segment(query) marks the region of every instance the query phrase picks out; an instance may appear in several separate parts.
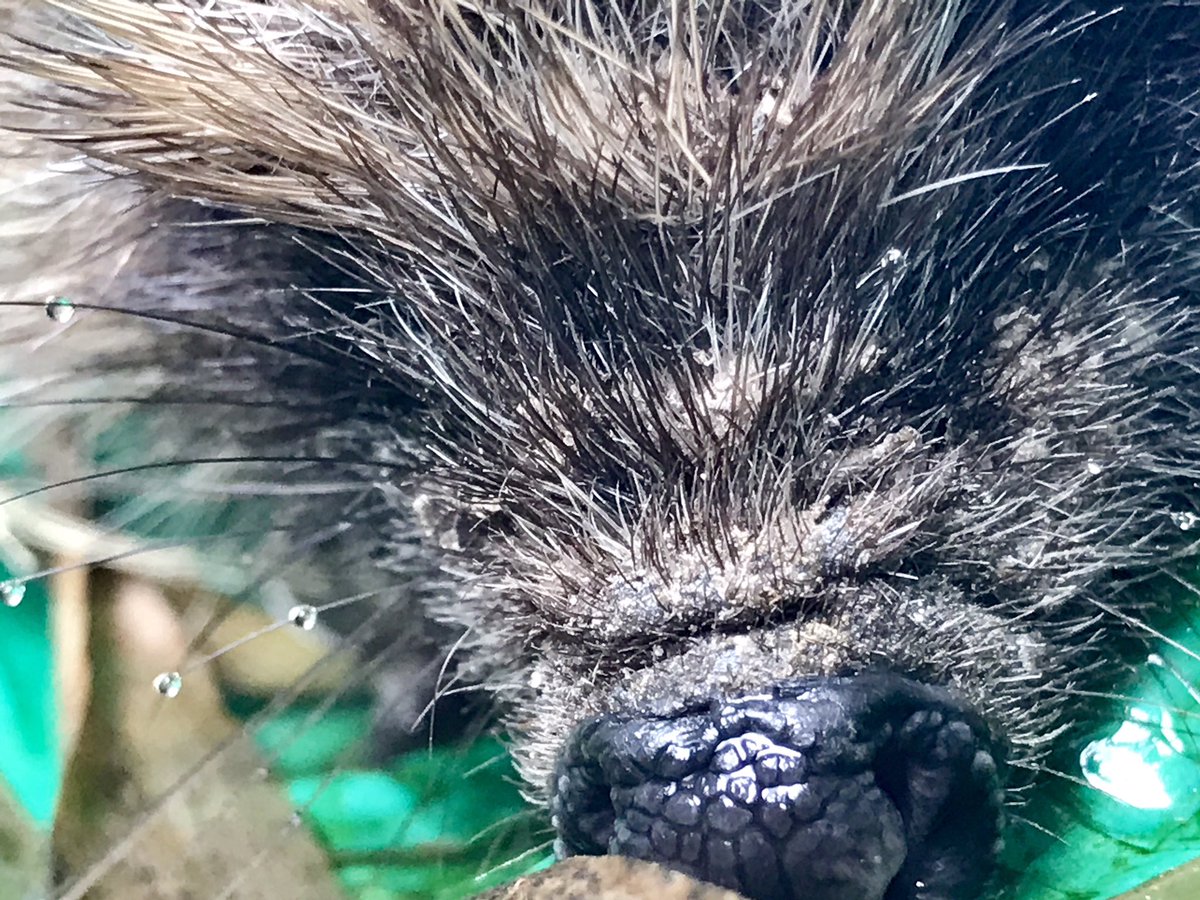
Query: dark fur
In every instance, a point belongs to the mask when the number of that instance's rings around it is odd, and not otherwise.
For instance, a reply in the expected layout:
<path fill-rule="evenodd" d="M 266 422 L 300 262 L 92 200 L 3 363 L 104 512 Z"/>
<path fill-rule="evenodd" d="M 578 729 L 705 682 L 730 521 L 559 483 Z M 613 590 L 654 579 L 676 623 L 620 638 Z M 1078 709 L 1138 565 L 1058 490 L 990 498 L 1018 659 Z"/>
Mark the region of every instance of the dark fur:
<path fill-rule="evenodd" d="M 1196 510 L 1195 447 L 1200 446 L 1197 280 L 1200 246 L 1200 7 L 1157 0 L 1116 9 L 1015 2 L 738 3 L 666 10 L 640 3 L 476 7 L 394 2 L 191 5 L 69 0 L 70 31 L 15 24 L 9 66 L 42 79 L 22 126 L 100 164 L 85 196 L 111 197 L 121 216 L 87 216 L 70 245 L 83 266 L 55 273 L 54 290 L 83 304 L 135 312 L 137 348 L 67 371 L 60 397 L 98 370 L 98 391 L 126 378 L 160 401 L 161 440 L 144 459 L 255 455 L 235 476 L 282 484 L 338 482 L 346 497 L 280 498 L 278 517 L 294 548 L 343 523 L 334 555 L 345 594 L 387 572 L 404 584 L 395 600 L 464 635 L 453 655 L 460 679 L 494 687 L 534 796 L 569 728 L 588 715 L 616 708 L 674 709 L 696 698 L 756 690 L 785 676 L 890 669 L 956 689 L 1008 740 L 1014 766 L 1034 774 L 1089 710 L 1081 695 L 1123 684 L 1127 657 L 1153 630 L 1147 579 L 1174 570 L 1195 548 L 1170 515 Z M 28 250 L 5 285 L 18 303 L 49 294 Z M 99 310 L 71 327 L 76 334 L 115 317 Z M 22 220 L 50 216 L 33 191 Z M 212 400 L 180 420 L 177 401 Z M 95 277 L 127 246 L 110 281 Z"/>

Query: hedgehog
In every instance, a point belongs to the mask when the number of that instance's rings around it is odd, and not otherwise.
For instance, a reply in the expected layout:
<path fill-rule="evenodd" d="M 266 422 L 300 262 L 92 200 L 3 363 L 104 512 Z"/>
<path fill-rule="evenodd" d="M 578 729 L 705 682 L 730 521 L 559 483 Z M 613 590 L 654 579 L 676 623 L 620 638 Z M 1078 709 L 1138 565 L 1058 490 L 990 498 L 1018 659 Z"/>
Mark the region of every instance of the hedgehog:
<path fill-rule="evenodd" d="M 394 704 L 420 711 L 434 690 L 428 667 L 487 694 L 510 739 L 530 800 L 551 813 L 559 857 L 612 854 L 648 860 L 761 900 L 960 900 L 997 893 L 993 862 L 1029 789 L 1037 790 L 1160 635 L 1160 623 L 1191 596 L 1154 587 L 1183 580 L 1194 553 L 1200 425 L 1200 7 L 1189 0 L 1090 4 L 1011 0 L 732 0 L 720 3 L 382 0 L 49 0 L 4 8 L 5 239 L 0 251 L 8 397 L 40 404 L 39 422 L 101 424 L 131 405 L 145 422 L 137 458 L 69 481 L 99 496 L 182 470 L 216 493 L 255 490 L 270 510 L 256 554 L 295 562 L 330 591 L 347 635 L 392 665 Z"/>

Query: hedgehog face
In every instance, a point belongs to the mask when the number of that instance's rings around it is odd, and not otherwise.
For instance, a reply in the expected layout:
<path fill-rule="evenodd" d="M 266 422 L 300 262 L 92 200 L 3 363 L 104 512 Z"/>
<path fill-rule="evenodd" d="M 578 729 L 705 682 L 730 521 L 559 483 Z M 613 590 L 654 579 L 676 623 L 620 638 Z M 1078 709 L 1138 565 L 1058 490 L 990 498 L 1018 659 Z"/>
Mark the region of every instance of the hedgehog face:
<path fill-rule="evenodd" d="M 761 542 L 758 560 L 737 567 L 709 548 L 704 566 L 675 553 L 675 565 L 606 579 L 607 589 L 573 602 L 579 617 L 572 628 L 544 628 L 532 641 L 529 689 L 514 713 L 518 755 L 530 784 L 544 789 L 557 830 L 559 855 L 614 853 L 652 860 L 757 898 L 896 898 L 976 896 L 988 879 L 1003 826 L 1006 790 L 1026 781 L 1055 722 L 1057 703 L 1028 703 L 1030 696 L 1055 697 L 1070 670 L 1071 651 L 1038 628 L 965 596 L 959 587 L 933 578 L 906 583 L 868 569 L 839 570 L 826 551 L 854 541 L 854 516 L 843 511 L 820 520 L 837 523 L 838 541 L 815 525 L 804 534 L 822 552 L 781 554 L 781 543 Z M 801 561 L 814 562 L 823 575 L 803 579 Z M 778 575 L 787 560 L 791 581 Z"/>
<path fill-rule="evenodd" d="M 145 350 L 70 358 L 63 372 L 149 378 L 179 462 L 195 456 L 195 436 L 273 485 L 289 547 L 351 588 L 396 575 L 392 619 L 450 625 L 455 676 L 494 691 L 531 790 L 554 810 L 560 854 L 620 853 L 658 860 L 761 898 L 967 898 L 982 890 L 1005 804 L 1089 712 L 1081 696 L 1111 690 L 1123 674 L 1118 653 L 1152 631 L 1128 581 L 1178 571 L 1196 545 L 1155 511 L 1196 509 L 1200 323 L 1196 313 L 1199 40 L 1194 9 L 1147 0 L 1095 14 L 1057 3 L 956 0 L 675 3 L 540 2 L 55 0 L 74 26 L 43 31 L 4 62 L 48 81 L 47 114 L 31 127 L 121 173 L 95 189 L 136 191 L 120 217 L 62 215 L 45 186 L 36 221 L 79 228 L 53 279 L 15 277 L 13 297 L 110 292 L 113 306 L 146 319 Z M 322 545 L 333 531 L 357 565 Z"/>

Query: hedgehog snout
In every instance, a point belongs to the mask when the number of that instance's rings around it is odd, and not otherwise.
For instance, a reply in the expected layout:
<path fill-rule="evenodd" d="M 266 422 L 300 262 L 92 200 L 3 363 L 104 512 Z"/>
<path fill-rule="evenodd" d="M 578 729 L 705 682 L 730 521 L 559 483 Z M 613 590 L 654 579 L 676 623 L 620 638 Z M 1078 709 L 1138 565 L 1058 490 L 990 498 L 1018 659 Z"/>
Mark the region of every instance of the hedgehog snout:
<path fill-rule="evenodd" d="M 551 786 L 558 856 L 616 854 L 650 860 L 763 900 L 804 897 L 808 900 L 928 900 L 971 896 L 983 889 L 999 846 L 1003 815 L 1003 758 L 984 721 L 945 691 L 890 674 L 791 681 L 760 695 L 714 700 L 708 709 L 668 718 L 606 713 L 577 726 L 559 759 Z"/>

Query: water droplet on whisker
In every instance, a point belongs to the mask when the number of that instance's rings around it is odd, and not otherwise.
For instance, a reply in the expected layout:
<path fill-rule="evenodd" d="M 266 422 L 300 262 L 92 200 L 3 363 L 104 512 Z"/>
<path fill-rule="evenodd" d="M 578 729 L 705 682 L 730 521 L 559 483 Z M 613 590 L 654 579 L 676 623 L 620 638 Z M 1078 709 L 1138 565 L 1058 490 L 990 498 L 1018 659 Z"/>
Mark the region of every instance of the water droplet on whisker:
<path fill-rule="evenodd" d="M 164 672 L 155 677 L 153 684 L 156 691 L 161 695 L 168 698 L 174 698 L 181 692 L 183 682 L 180 672 Z"/>
<path fill-rule="evenodd" d="M 1094 460 L 1090 460 L 1086 463 L 1085 468 L 1087 474 L 1094 476 L 1101 474 L 1103 468 L 1101 464 Z"/>
<path fill-rule="evenodd" d="M 292 607 L 287 614 L 287 618 L 290 623 L 297 627 L 307 631 L 313 629 L 317 622 L 319 613 L 316 607 L 308 604 L 300 604 Z"/>
<path fill-rule="evenodd" d="M 1200 523 L 1200 517 L 1195 513 L 1188 511 L 1172 511 L 1169 515 L 1172 520 L 1181 531 L 1189 531 Z"/>
<path fill-rule="evenodd" d="M 45 306 L 45 310 L 48 317 L 52 320 L 61 324 L 65 324 L 71 320 L 76 312 L 76 308 L 73 302 L 64 297 L 54 296 L 47 300 Z"/>
<path fill-rule="evenodd" d="M 8 580 L 0 583 L 0 600 L 6 607 L 16 607 L 21 603 L 25 595 L 26 590 L 24 582 Z"/>

